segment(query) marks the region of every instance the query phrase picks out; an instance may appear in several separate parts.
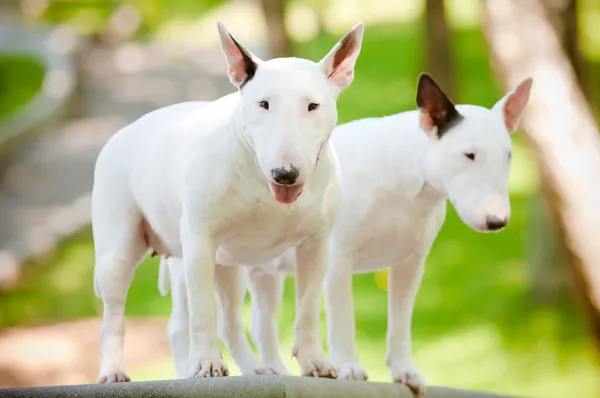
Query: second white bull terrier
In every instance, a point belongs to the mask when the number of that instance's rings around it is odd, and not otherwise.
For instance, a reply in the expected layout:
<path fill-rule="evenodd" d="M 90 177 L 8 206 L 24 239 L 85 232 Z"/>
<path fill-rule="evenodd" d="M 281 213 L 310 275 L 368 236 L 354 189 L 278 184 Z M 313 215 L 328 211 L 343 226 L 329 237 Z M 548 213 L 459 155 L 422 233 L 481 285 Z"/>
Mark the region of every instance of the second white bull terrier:
<path fill-rule="evenodd" d="M 422 73 L 418 84 L 417 103 L 419 111 L 406 112 L 382 118 L 367 118 L 338 126 L 333 135 L 333 143 L 341 164 L 343 185 L 340 214 L 332 235 L 330 250 L 330 266 L 325 283 L 329 353 L 339 378 L 364 380 L 368 377 L 359 363 L 356 351 L 352 287 L 352 274 L 369 272 L 389 267 L 387 352 L 386 361 L 394 381 L 405 384 L 418 393 L 424 393 L 425 381 L 414 365 L 411 352 L 411 321 L 413 306 L 423 273 L 425 259 L 444 222 L 447 198 L 453 204 L 462 220 L 473 229 L 480 232 L 497 231 L 505 227 L 510 215 L 508 182 L 512 153 L 510 134 L 516 131 L 519 119 L 528 101 L 533 79 L 524 80 L 490 109 L 473 105 L 454 105 L 430 77 Z M 295 252 L 291 249 L 265 267 L 248 269 L 252 305 L 251 335 L 256 342 L 265 364 L 280 367 L 277 332 L 277 311 L 282 295 L 282 277 L 277 273 L 294 271 L 296 264 Z M 187 320 L 176 313 L 181 303 L 174 302 L 171 324 L 187 324 Z M 239 316 L 240 308 L 223 312 L 222 321 L 230 325 L 236 323 L 228 317 Z M 162 292 L 167 288 L 163 277 Z M 174 282 L 171 289 L 180 289 Z"/>
<path fill-rule="evenodd" d="M 339 165 L 329 140 L 337 121 L 336 101 L 341 91 L 351 84 L 363 37 L 363 24 L 359 22 L 319 63 L 297 58 L 281 58 L 262 62 L 238 43 L 219 22 L 218 29 L 230 80 L 240 91 L 211 102 L 185 102 L 153 111 L 117 132 L 105 145 L 97 160 L 92 199 L 92 220 L 96 261 L 94 277 L 96 294 L 104 301 L 104 314 L 100 340 L 101 358 L 99 382 L 128 382 L 123 361 L 124 311 L 126 298 L 137 264 L 148 251 L 153 250 L 161 256 L 182 258 L 191 334 L 187 368 L 194 377 L 226 376 L 229 371 L 219 352 L 215 298 L 215 263 L 229 265 L 260 265 L 293 247 L 297 248 L 297 298 L 295 354 L 304 375 L 335 376 L 335 370 L 327 363 L 319 337 L 319 310 L 323 279 L 326 271 L 330 232 L 335 222 L 339 199 Z M 240 301 L 227 304 L 233 309 L 241 305 Z"/>

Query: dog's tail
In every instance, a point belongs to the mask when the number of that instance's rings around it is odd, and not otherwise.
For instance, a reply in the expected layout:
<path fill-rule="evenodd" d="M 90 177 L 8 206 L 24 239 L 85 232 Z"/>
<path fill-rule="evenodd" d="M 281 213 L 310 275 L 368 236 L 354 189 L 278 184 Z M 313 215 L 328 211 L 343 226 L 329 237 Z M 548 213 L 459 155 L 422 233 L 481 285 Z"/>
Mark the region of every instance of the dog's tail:
<path fill-rule="evenodd" d="M 168 260 L 162 256 L 159 264 L 159 268 L 158 287 L 159 291 L 162 296 L 166 296 L 169 291 L 170 283 L 170 278 Z"/>

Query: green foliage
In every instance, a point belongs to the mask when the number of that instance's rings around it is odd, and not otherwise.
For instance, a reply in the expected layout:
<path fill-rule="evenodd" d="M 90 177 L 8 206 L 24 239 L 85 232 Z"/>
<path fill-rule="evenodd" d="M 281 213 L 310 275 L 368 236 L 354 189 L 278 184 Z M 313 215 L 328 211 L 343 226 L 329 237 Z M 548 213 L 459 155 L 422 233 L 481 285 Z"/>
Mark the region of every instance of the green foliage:
<path fill-rule="evenodd" d="M 41 63 L 34 59 L 22 56 L 3 54 L 0 57 L 0 119 L 13 113 L 24 105 L 41 89 L 44 76 L 44 69 Z"/>

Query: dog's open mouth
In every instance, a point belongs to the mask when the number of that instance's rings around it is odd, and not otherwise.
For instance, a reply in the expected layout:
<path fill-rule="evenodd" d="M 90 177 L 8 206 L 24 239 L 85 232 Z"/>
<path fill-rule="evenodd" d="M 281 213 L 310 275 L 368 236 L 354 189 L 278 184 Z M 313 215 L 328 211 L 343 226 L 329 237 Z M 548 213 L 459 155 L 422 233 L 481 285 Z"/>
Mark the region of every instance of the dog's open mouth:
<path fill-rule="evenodd" d="M 269 181 L 270 186 L 273 194 L 277 202 L 284 204 L 290 204 L 296 201 L 302 192 L 304 185 L 303 183 L 292 185 L 283 185 L 279 184 Z"/>

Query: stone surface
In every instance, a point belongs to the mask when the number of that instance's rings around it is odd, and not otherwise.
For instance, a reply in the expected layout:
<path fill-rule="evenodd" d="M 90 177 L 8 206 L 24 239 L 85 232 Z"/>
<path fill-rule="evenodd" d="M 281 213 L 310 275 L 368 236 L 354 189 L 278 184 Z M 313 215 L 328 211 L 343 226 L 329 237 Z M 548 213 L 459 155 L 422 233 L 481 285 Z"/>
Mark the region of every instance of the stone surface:
<path fill-rule="evenodd" d="M 122 398 L 142 397 L 147 398 L 171 397 L 236 398 L 331 398 L 339 397 L 348 398 L 411 398 L 413 393 L 399 384 L 353 381 L 347 381 L 270 375 L 268 376 L 241 376 L 220 378 L 196 379 L 99 385 L 87 385 L 1 390 L 0 394 L 4 397 L 32 398 L 37 397 L 104 397 L 108 396 Z M 469 398 L 502 397 L 497 395 L 436 387 L 429 387 L 424 398 Z"/>

